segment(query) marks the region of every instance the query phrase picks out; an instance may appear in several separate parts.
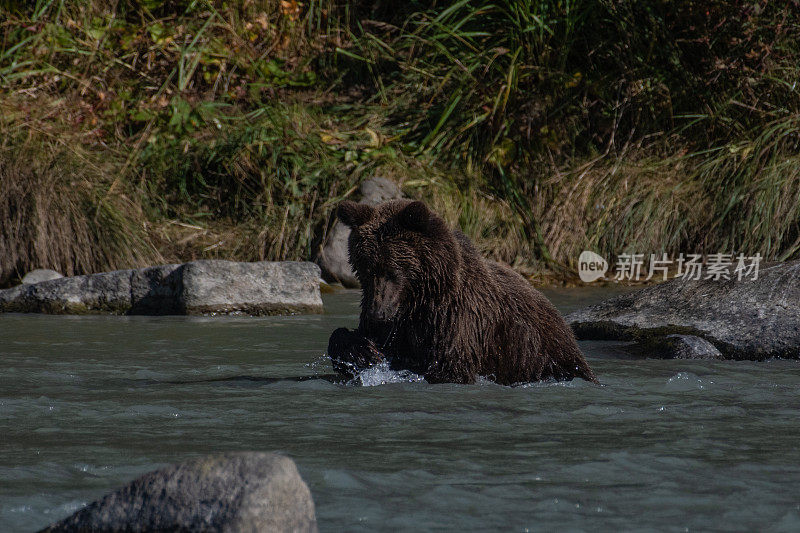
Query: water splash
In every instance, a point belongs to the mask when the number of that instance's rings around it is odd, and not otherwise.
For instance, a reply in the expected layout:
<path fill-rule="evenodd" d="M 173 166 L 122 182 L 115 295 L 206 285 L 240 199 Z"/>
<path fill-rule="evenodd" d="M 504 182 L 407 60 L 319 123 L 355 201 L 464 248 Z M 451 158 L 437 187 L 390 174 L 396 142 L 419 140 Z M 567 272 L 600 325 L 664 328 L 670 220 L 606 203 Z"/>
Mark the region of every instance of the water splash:
<path fill-rule="evenodd" d="M 316 374 L 326 373 L 330 372 L 331 368 L 330 359 L 328 355 L 323 353 L 316 359 L 310 362 L 304 364 L 305 367 L 311 369 Z"/>
<path fill-rule="evenodd" d="M 691 372 L 682 371 L 677 373 L 669 378 L 666 382 L 665 387 L 667 390 L 682 391 L 703 390 L 713 385 L 714 381 L 707 379 L 703 379 Z"/>
<path fill-rule="evenodd" d="M 406 383 L 423 382 L 425 378 L 407 370 L 400 370 L 398 371 L 390 369 L 388 363 L 383 362 L 361 372 L 351 383 L 366 386 L 375 386 L 393 383 Z"/>
<path fill-rule="evenodd" d="M 424 377 L 407 370 L 392 370 L 387 362 L 383 362 L 358 373 L 356 377 L 349 381 L 347 385 L 375 386 L 394 383 L 403 383 L 424 382 Z M 312 370 L 318 375 L 330 371 L 330 359 L 328 355 L 324 354 L 317 359 L 305 364 L 306 367 Z M 354 368 L 353 372 L 355 375 L 356 371 Z"/>

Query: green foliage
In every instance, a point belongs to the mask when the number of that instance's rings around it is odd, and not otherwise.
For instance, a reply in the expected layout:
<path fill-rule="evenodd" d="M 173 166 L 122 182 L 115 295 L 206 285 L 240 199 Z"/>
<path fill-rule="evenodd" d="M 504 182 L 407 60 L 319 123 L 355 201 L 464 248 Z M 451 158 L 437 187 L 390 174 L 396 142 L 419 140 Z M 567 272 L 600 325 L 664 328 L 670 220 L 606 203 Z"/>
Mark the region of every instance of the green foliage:
<path fill-rule="evenodd" d="M 80 196 L 65 195 L 63 182 L 36 185 L 71 199 L 66 210 L 87 223 L 71 238 L 92 252 L 71 267 L 76 272 L 140 261 L 155 246 L 171 261 L 209 256 L 248 259 L 311 258 L 330 224 L 331 205 L 356 191 L 361 179 L 376 173 L 392 175 L 465 229 L 486 254 L 522 266 L 568 267 L 585 247 L 610 255 L 626 250 L 650 252 L 739 251 L 783 259 L 800 255 L 800 44 L 800 14 L 793 2 L 557 0 L 468 0 L 389 2 L 338 0 L 228 2 L 220 0 L 144 0 L 133 2 L 38 0 L 34 2 L 0 2 L 0 110 L 9 139 L 4 158 L 21 146 L 59 172 L 73 173 L 78 151 L 101 170 L 85 174 Z M 32 174 L 14 170 L 15 186 L 0 190 L 0 205 L 9 206 L 25 180 L 39 184 Z M 126 254 L 129 246 L 147 253 Z"/>
<path fill-rule="evenodd" d="M 311 256 L 315 228 L 326 223 L 332 206 L 346 194 L 352 193 L 352 187 L 361 177 L 370 175 L 383 166 L 395 163 L 398 157 L 394 148 L 384 145 L 381 121 L 369 108 L 360 110 L 339 108 L 347 119 L 337 119 L 333 109 L 324 115 L 299 105 L 277 107 L 268 105 L 252 111 L 237 120 L 220 121 L 217 117 L 203 116 L 203 124 L 209 131 L 190 139 L 176 134 L 171 122 L 166 130 L 154 132 L 141 154 L 141 164 L 148 176 L 149 197 L 159 200 L 153 206 L 161 217 L 176 217 L 197 221 L 206 218 L 246 220 L 264 228 L 253 251 L 255 257 L 274 259 L 297 259 Z M 188 116 L 203 115 L 194 110 Z M 173 157 L 180 150 L 181 158 Z"/>
<path fill-rule="evenodd" d="M 740 250 L 751 254 L 760 253 L 768 257 L 782 260 L 800 255 L 800 113 L 762 125 L 753 139 L 742 138 L 722 146 L 709 154 L 703 154 L 693 177 L 712 194 L 714 210 L 708 237 L 721 249 Z"/>
<path fill-rule="evenodd" d="M 78 96 L 98 112 L 113 112 L 113 132 L 120 141 L 137 132 L 145 119 L 182 120 L 175 115 L 186 114 L 184 102 L 234 103 L 257 106 L 262 96 L 282 87 L 312 87 L 318 80 L 311 64 L 317 45 L 308 39 L 307 27 L 280 3 L 266 2 L 227 3 L 198 0 L 181 2 L 161 1 L 104 3 L 60 0 L 40 1 L 34 5 L 26 3 L 6 12 L 9 21 L 2 25 L 4 49 L 0 54 L 0 76 L 5 90 Z M 171 114 L 163 112 L 167 106 L 175 108 Z"/>
<path fill-rule="evenodd" d="M 776 1 L 760 5 L 747 2 L 679 2 L 574 0 L 566 3 L 560 0 L 458 0 L 411 15 L 398 30 L 388 31 L 382 26 L 367 26 L 355 43 L 356 55 L 373 65 L 376 89 L 392 95 L 405 95 L 395 113 L 409 126 L 409 137 L 424 151 L 449 154 L 480 164 L 503 164 L 529 153 L 555 152 L 571 156 L 620 148 L 625 142 L 679 129 L 686 140 L 702 148 L 763 124 L 763 113 L 777 118 L 800 110 L 798 47 L 800 13 Z"/>

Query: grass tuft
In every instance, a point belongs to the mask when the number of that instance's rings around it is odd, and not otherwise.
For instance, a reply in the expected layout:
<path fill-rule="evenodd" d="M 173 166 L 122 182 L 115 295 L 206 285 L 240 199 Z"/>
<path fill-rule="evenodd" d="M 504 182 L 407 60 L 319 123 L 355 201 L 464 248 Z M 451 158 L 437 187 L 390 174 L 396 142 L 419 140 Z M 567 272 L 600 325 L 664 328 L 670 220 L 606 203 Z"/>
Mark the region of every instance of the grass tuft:
<path fill-rule="evenodd" d="M 32 132 L 25 136 L 4 124 L 0 128 L 0 192 L 0 287 L 36 268 L 50 268 L 69 275 L 154 264 L 163 260 L 148 238 L 148 224 L 139 206 L 113 178 L 114 166 L 103 155 L 87 151 L 69 142 L 69 137 L 53 138 Z"/>

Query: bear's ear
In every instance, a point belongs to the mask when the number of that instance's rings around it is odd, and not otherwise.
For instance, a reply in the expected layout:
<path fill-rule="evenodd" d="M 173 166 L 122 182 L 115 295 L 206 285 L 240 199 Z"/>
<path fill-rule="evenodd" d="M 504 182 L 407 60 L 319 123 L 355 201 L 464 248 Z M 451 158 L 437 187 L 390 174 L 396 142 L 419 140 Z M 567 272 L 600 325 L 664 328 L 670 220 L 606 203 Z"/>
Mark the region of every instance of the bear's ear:
<path fill-rule="evenodd" d="M 419 201 L 414 201 L 406 206 L 399 214 L 399 219 L 401 226 L 410 230 L 420 232 L 425 232 L 429 226 L 430 218 L 430 212 L 425 204 Z"/>
<path fill-rule="evenodd" d="M 355 228 L 360 226 L 367 222 L 373 216 L 374 209 L 370 206 L 347 200 L 340 203 L 337 210 L 337 216 L 343 223 L 351 228 Z"/>

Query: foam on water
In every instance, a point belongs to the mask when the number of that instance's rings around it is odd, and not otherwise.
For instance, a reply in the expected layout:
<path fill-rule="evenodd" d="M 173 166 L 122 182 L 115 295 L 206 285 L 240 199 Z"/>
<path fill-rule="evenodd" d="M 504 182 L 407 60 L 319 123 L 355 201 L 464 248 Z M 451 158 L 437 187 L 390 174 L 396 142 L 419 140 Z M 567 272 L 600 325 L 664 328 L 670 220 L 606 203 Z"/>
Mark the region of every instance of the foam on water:
<path fill-rule="evenodd" d="M 425 378 L 407 370 L 403 370 L 397 371 L 390 369 L 388 363 L 383 362 L 363 371 L 353 380 L 356 383 L 368 387 L 388 384 L 393 383 L 404 383 L 423 382 Z"/>
<path fill-rule="evenodd" d="M 703 379 L 692 372 L 679 372 L 667 379 L 666 386 L 667 390 L 681 391 L 700 390 L 706 389 L 714 384 L 713 380 Z"/>

